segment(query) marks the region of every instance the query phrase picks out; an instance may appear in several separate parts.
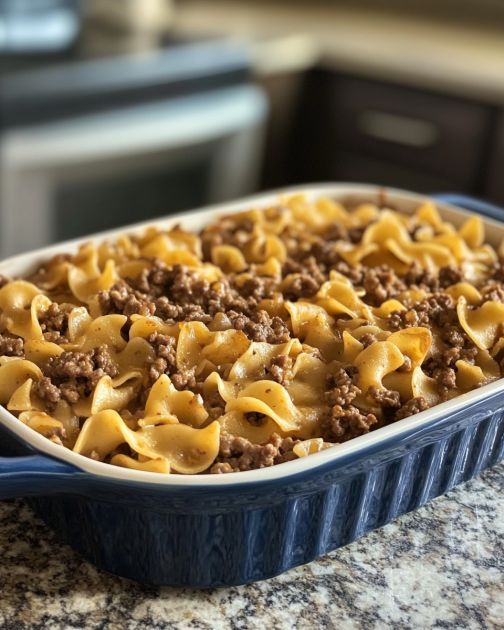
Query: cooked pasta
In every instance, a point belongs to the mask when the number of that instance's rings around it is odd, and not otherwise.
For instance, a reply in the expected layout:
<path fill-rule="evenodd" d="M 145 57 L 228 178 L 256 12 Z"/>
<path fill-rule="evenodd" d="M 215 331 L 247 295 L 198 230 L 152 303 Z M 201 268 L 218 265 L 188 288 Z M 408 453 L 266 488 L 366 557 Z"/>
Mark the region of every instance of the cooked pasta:
<path fill-rule="evenodd" d="M 21 279 L 0 278 L 0 402 L 22 422 L 54 442 L 93 459 L 128 468 L 170 474 L 224 473 L 260 468 L 313 454 L 417 413 L 501 377 L 504 363 L 504 262 L 494 248 L 485 243 L 484 226 L 475 215 L 458 228 L 442 219 L 432 202 L 422 203 L 411 216 L 375 203 L 342 204 L 323 197 L 311 202 L 301 194 L 280 199 L 274 207 L 258 208 L 223 217 L 193 235 L 178 226 L 164 231 L 153 227 L 138 235 L 125 234 L 115 241 L 83 245 L 75 255 L 59 255 L 45 262 L 32 276 Z"/>

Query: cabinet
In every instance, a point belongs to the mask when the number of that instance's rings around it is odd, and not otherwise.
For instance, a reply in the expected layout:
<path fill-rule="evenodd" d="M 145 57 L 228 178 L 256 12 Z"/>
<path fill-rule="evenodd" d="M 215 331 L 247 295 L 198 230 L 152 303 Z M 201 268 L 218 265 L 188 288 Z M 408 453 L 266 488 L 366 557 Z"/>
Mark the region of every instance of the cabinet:
<path fill-rule="evenodd" d="M 485 196 L 490 162 L 496 111 L 493 107 L 462 99 L 397 85 L 342 75 L 318 68 L 307 76 L 295 127 L 292 134 L 293 143 L 289 154 L 292 160 L 292 179 L 297 182 L 324 180 L 359 181 L 402 187 L 419 191 L 453 190 Z M 504 164 L 504 116 L 501 122 L 502 150 L 501 164 Z M 495 175 L 493 187 L 497 191 L 499 177 Z M 504 197 L 504 183 L 501 193 Z"/>

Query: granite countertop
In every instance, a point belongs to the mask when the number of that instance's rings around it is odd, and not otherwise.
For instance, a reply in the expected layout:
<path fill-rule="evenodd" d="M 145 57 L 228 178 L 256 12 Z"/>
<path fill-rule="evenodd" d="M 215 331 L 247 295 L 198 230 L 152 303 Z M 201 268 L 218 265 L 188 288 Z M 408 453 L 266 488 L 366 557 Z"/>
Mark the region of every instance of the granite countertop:
<path fill-rule="evenodd" d="M 0 503 L 0 627 L 4 630 L 68 628 L 133 629 L 163 628 L 246 629 L 289 629 L 418 628 L 501 628 L 504 617 L 504 482 L 504 463 L 424 507 L 311 564 L 292 570 L 277 578 L 247 586 L 201 591 L 143 586 L 99 571 L 58 540 L 21 500 Z"/>

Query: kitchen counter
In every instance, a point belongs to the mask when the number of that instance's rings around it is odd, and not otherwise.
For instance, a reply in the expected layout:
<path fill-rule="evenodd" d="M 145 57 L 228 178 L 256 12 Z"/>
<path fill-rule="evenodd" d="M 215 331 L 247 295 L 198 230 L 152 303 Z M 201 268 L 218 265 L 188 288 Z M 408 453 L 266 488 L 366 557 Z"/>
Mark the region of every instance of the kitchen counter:
<path fill-rule="evenodd" d="M 476 20 L 479 14 L 474 0 L 470 19 L 458 19 L 463 10 L 453 5 L 451 14 L 436 17 L 425 11 L 415 15 L 405 9 L 386 10 L 382 7 L 368 8 L 353 2 L 342 4 L 322 2 L 287 2 L 214 0 L 210 3 L 200 0 L 187 0 L 177 3 L 174 27 L 181 34 L 216 34 L 249 39 L 253 44 L 252 49 L 258 73 L 278 72 L 282 69 L 309 67 L 317 55 L 323 65 L 336 71 L 386 81 L 390 81 L 500 105 L 504 105 L 504 42 L 502 13 L 497 14 L 493 22 Z"/>
<path fill-rule="evenodd" d="M 0 626 L 3 630 L 37 628 L 104 628 L 112 630 L 155 628 L 256 629 L 268 628 L 283 629 L 411 628 L 497 628 L 504 618 L 504 587 L 502 583 L 504 551 L 504 463 L 446 495 L 316 562 L 290 571 L 278 578 L 248 586 L 204 591 L 147 587 L 98 571 L 57 539 L 21 500 L 0 503 Z"/>

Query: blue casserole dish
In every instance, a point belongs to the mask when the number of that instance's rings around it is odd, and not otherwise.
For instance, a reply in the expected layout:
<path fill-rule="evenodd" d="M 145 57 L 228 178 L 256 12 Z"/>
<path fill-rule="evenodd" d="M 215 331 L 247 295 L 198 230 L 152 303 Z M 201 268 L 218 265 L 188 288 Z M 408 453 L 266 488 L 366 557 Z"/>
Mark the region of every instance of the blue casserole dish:
<path fill-rule="evenodd" d="M 318 454 L 265 469 L 224 475 L 169 476 L 119 468 L 86 458 L 44 439 L 0 407 L 0 449 L 4 457 L 0 457 L 0 499 L 27 496 L 32 507 L 61 538 L 97 566 L 115 574 L 146 583 L 201 588 L 243 584 L 271 577 L 341 546 L 440 495 L 502 459 L 504 451 L 504 379 Z M 302 188 L 311 196 L 384 198 L 407 212 L 424 198 L 397 190 L 379 190 L 371 186 L 341 184 Z M 497 222 L 504 211 L 466 198 L 439 194 L 441 214 L 458 224 L 467 216 L 460 206 L 485 215 L 490 242 L 504 237 L 504 225 Z M 278 198 L 279 192 L 164 220 L 166 226 L 178 221 L 193 228 L 223 212 L 229 212 L 253 205 L 268 205 Z M 0 265 L 0 273 L 20 274 L 57 251 L 70 251 L 80 243 L 76 241 L 10 259 Z M 114 236 L 114 231 L 95 237 Z"/>

